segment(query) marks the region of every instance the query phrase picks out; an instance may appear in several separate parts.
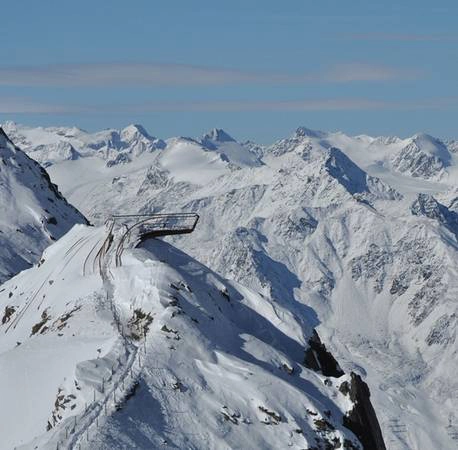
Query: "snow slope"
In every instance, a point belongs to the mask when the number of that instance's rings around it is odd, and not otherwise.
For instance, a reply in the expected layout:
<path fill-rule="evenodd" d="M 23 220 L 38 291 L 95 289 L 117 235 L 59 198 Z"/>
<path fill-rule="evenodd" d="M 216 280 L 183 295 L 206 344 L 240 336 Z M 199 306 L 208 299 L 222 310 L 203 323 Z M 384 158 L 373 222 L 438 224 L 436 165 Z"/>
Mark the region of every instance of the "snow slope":
<path fill-rule="evenodd" d="M 169 139 L 164 149 L 134 158 L 127 164 L 108 167 L 102 156 L 88 151 L 85 157 L 54 164 L 50 169 L 51 175 L 63 188 L 68 197 L 92 220 L 102 222 L 111 212 L 197 211 L 202 217 L 192 239 L 176 237 L 173 241 L 198 260 L 224 276 L 263 293 L 282 306 L 301 305 L 303 316 L 311 326 L 317 326 L 319 333 L 346 370 L 358 372 L 369 384 L 388 448 L 411 449 L 454 448 L 458 422 L 455 411 L 458 400 L 455 374 L 458 366 L 456 349 L 457 291 L 456 279 L 458 255 L 456 216 L 458 202 L 456 142 L 446 142 L 421 134 L 409 138 L 357 136 L 309 130 L 301 127 L 291 136 L 268 146 L 235 143 L 223 130 L 214 130 L 199 141 L 180 138 Z M 236 155 L 233 163 L 225 161 L 218 149 L 227 144 L 237 145 L 238 152 L 248 151 L 243 161 Z M 251 163 L 252 153 L 259 163 Z"/>
<path fill-rule="evenodd" d="M 356 406 L 347 390 L 352 377 L 344 374 L 337 378 L 306 368 L 304 362 L 312 329 L 303 318 L 301 304 L 282 305 L 233 281 L 227 281 L 171 245 L 158 240 L 145 241 L 140 248 L 124 250 L 122 267 L 114 267 L 113 254 L 120 235 L 116 233 L 105 257 L 97 261 L 98 249 L 107 242 L 107 228 L 78 225 L 45 251 L 40 265 L 25 271 L 3 284 L 0 290 L 0 308 L 4 311 L 0 329 L 0 415 L 1 449 L 88 448 L 92 449 L 159 448 L 241 448 L 248 449 L 271 448 L 360 448 L 357 437 L 342 424 L 346 413 Z"/>
<path fill-rule="evenodd" d="M 1 210 L 0 221 L 0 283 L 39 260 L 41 253 L 45 247 L 68 231 L 76 223 L 86 223 L 86 219 L 62 197 L 56 186 L 52 184 L 46 171 L 38 164 L 23 152 L 13 145 L 0 127 L 0 206 Z"/>

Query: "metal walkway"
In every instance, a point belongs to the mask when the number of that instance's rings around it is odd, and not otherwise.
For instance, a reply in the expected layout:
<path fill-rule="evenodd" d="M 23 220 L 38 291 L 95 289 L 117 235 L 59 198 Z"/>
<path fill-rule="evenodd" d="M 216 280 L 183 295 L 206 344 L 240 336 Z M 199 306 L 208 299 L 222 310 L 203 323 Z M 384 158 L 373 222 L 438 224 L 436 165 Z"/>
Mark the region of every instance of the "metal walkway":
<path fill-rule="evenodd" d="M 199 219 L 199 215 L 195 213 L 173 213 L 169 214 L 133 215 L 112 215 L 111 218 L 113 225 L 120 222 L 125 229 L 120 238 L 116 250 L 116 266 L 120 266 L 122 263 L 121 257 L 126 243 L 134 241 L 133 247 L 137 246 L 146 239 L 170 235 L 188 234 L 193 232 Z"/>

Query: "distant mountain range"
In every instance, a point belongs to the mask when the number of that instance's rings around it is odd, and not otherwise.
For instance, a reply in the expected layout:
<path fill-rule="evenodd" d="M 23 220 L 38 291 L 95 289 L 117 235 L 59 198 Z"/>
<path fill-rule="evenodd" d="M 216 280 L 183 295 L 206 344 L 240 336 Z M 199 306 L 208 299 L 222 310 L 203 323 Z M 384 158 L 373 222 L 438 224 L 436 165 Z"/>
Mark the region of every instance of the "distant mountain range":
<path fill-rule="evenodd" d="M 168 240 L 212 270 L 271 299 L 279 325 L 297 326 L 282 310 L 297 311 L 310 328 L 316 330 L 345 373 L 354 372 L 368 382 L 371 398 L 388 448 L 415 449 L 453 448 L 458 422 L 455 411 L 458 399 L 456 333 L 457 318 L 458 226 L 457 141 L 443 141 L 421 133 L 409 138 L 356 136 L 298 128 L 291 136 L 268 145 L 237 141 L 224 131 L 215 128 L 200 138 L 177 137 L 164 140 L 154 137 L 137 125 L 90 134 L 76 128 L 30 128 L 6 122 L 3 126 L 12 141 L 44 166 L 64 194 L 93 224 L 102 224 L 111 213 L 196 212 L 202 217 L 193 235 Z"/>

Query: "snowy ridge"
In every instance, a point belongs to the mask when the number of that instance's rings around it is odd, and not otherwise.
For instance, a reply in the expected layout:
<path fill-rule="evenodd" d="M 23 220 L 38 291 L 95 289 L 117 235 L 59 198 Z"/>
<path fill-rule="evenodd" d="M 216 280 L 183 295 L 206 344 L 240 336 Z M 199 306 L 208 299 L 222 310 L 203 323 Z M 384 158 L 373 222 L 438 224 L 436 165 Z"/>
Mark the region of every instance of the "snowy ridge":
<path fill-rule="evenodd" d="M 303 319 L 299 305 L 282 305 L 234 282 L 227 281 L 169 244 L 156 240 L 146 241 L 137 249 L 125 250 L 121 267 L 114 267 L 112 258 L 118 234 L 111 247 L 106 247 L 107 229 L 79 225 L 45 251 L 41 265 L 23 272 L 4 284 L 0 292 L 0 306 L 5 311 L 0 328 L 0 386 L 2 402 L 0 421 L 8 432 L 2 434 L 1 448 L 89 448 L 93 449 L 140 448 L 295 448 L 335 446 L 351 449 L 361 448 L 358 439 L 343 423 L 347 414 L 355 407 L 350 386 L 355 380 L 346 374 L 337 378 L 305 368 L 307 350 L 313 330 Z M 108 250 L 102 264 L 102 277 L 98 274 L 96 258 L 102 245 Z M 25 382 L 33 372 L 33 382 Z"/>

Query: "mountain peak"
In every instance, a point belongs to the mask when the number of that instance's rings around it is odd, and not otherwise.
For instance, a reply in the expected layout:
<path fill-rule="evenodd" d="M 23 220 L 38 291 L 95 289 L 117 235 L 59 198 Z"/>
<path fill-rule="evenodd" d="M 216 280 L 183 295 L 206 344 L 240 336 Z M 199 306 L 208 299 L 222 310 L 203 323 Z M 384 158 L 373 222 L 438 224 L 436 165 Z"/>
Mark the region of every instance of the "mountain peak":
<path fill-rule="evenodd" d="M 11 142 L 7 135 L 6 134 L 2 127 L 0 127 L 0 146 L 2 146 L 6 145 L 7 142 Z"/>
<path fill-rule="evenodd" d="M 8 136 L 2 127 L 0 127 L 0 153 L 4 157 L 11 157 L 15 152 L 17 148 L 15 145 Z"/>
<path fill-rule="evenodd" d="M 312 130 L 307 128 L 303 126 L 296 128 L 295 135 L 297 137 L 305 137 L 322 138 L 327 134 L 323 132 L 318 130 Z"/>
<path fill-rule="evenodd" d="M 120 132 L 122 138 L 128 140 L 139 135 L 140 135 L 146 138 L 151 139 L 151 137 L 144 127 L 142 125 L 138 124 L 131 124 L 121 130 L 121 134 Z"/>
<path fill-rule="evenodd" d="M 448 152 L 445 145 L 441 140 L 430 135 L 425 133 L 416 133 L 411 139 L 420 149 L 428 153 L 433 154 L 444 157 L 448 160 L 448 156 L 443 154 L 449 153 Z"/>
<path fill-rule="evenodd" d="M 235 139 L 233 138 L 222 129 L 214 128 L 207 133 L 203 135 L 202 139 L 203 143 L 204 141 L 225 142 L 235 142 Z"/>
<path fill-rule="evenodd" d="M 408 144 L 393 158 L 392 164 L 398 171 L 408 173 L 413 176 L 427 179 L 434 177 L 439 178 L 444 174 L 444 169 L 451 165 L 451 155 L 448 149 L 444 143 L 438 139 L 424 133 L 417 133 L 408 140 Z"/>

